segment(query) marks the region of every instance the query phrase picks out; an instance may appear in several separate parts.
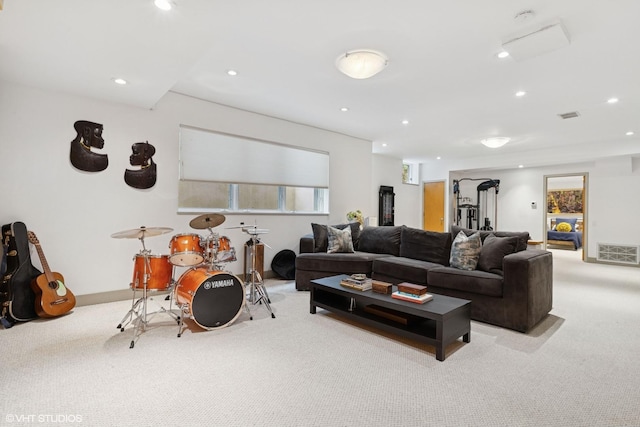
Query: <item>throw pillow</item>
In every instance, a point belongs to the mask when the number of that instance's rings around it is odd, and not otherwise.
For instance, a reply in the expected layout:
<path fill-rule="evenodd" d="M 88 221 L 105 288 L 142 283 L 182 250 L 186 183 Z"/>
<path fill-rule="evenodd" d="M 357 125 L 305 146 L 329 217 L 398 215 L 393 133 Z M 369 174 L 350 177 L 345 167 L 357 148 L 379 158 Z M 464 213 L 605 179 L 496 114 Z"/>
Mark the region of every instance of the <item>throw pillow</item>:
<path fill-rule="evenodd" d="M 562 223 L 566 223 L 570 225 L 572 229 L 568 231 L 576 231 L 576 224 L 578 219 L 576 218 L 563 218 L 557 217 L 556 220 L 556 231 L 560 231 L 561 230 L 557 230 L 557 226 Z"/>
<path fill-rule="evenodd" d="M 503 275 L 502 266 L 503 258 L 507 255 L 514 253 L 518 243 L 518 239 L 516 236 L 506 237 L 497 237 L 491 233 L 490 235 L 486 237 L 482 245 L 477 267 L 480 270 L 496 274 Z"/>
<path fill-rule="evenodd" d="M 327 253 L 342 253 L 347 252 L 349 253 L 354 252 L 353 244 L 351 234 L 351 228 L 347 227 L 343 230 L 333 227 L 327 225 L 328 237 L 328 242 Z"/>
<path fill-rule="evenodd" d="M 480 233 L 475 233 L 468 237 L 463 231 L 460 231 L 454 240 L 452 244 L 450 260 L 450 266 L 456 268 L 464 270 L 475 270 L 480 255 L 482 244 L 480 236 Z"/>
<path fill-rule="evenodd" d="M 327 225 L 313 223 L 311 224 L 314 237 L 314 252 L 327 252 L 328 238 Z M 334 225 L 333 227 L 339 229 L 351 228 L 351 233 L 354 249 L 357 247 L 359 234 L 360 232 L 359 223 L 355 223 L 343 224 Z"/>
<path fill-rule="evenodd" d="M 556 225 L 556 231 L 561 232 L 571 232 L 572 230 L 572 225 L 566 222 L 562 222 Z"/>

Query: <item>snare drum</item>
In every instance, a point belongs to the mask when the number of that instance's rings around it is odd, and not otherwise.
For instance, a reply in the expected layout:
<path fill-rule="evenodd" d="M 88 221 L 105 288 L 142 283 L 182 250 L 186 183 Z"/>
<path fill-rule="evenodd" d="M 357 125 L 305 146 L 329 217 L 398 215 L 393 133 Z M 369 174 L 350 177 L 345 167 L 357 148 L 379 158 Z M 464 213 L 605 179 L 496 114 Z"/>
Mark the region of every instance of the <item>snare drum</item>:
<path fill-rule="evenodd" d="M 220 271 L 211 271 L 201 267 L 190 269 L 181 275 L 174 291 L 177 304 L 190 313 L 192 319 L 201 327 L 209 330 L 224 327 L 235 321 L 240 314 L 245 302 L 245 293 L 243 284 L 236 276 Z"/>
<path fill-rule="evenodd" d="M 195 234 L 178 234 L 173 237 L 170 243 L 171 255 L 169 259 L 171 264 L 179 266 L 194 266 L 202 263 L 204 259 L 203 254 L 203 250 L 200 244 L 200 236 Z"/>
<path fill-rule="evenodd" d="M 147 281 L 146 286 L 147 290 L 166 290 L 171 286 L 172 272 L 172 266 L 169 262 L 168 255 L 148 255 L 147 257 L 140 255 L 136 255 L 134 262 L 134 267 L 132 283 L 130 285 L 132 289 L 144 289 L 145 271 L 147 275 Z M 148 264 L 144 261 L 146 257 L 149 261 Z"/>
<path fill-rule="evenodd" d="M 237 260 L 236 255 L 235 248 L 231 247 L 230 239 L 225 236 L 221 236 L 218 241 L 218 249 L 216 255 L 216 260 L 219 262 L 233 262 Z"/>

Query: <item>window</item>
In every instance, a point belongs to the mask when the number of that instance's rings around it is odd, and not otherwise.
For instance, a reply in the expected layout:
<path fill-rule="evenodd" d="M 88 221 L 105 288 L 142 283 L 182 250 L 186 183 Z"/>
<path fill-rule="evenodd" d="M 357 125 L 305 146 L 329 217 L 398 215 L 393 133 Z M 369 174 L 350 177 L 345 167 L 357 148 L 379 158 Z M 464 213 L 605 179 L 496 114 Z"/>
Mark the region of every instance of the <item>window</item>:
<path fill-rule="evenodd" d="M 419 167 L 417 164 L 409 163 L 403 163 L 402 178 L 402 182 L 405 184 L 410 184 L 419 185 Z"/>
<path fill-rule="evenodd" d="M 329 155 L 325 152 L 311 150 L 243 137 L 181 126 L 180 133 L 180 167 L 178 212 L 185 213 L 219 212 L 232 213 L 263 213 L 328 214 L 328 183 Z"/>

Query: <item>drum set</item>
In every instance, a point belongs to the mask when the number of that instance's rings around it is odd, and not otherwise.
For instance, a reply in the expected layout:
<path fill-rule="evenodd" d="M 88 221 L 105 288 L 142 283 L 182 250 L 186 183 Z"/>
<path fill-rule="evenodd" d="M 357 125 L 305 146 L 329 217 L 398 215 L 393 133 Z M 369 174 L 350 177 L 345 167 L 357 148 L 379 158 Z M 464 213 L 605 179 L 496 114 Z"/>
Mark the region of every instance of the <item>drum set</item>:
<path fill-rule="evenodd" d="M 132 281 L 129 286 L 134 290 L 131 308 L 117 326 L 122 332 L 129 323 L 134 324 L 134 335 L 129 347 L 134 348 L 135 343 L 148 324 L 151 317 L 157 313 L 165 313 L 178 323 L 178 338 L 183 334 L 185 318 L 190 318 L 197 325 L 207 331 L 224 327 L 234 322 L 245 308 L 251 320 L 253 319 L 247 302 L 264 304 L 273 318 L 275 318 L 262 278 L 256 269 L 256 250 L 252 251 L 251 268 L 243 281 L 225 269 L 227 263 L 237 261 L 236 252 L 228 237 L 219 235 L 213 229 L 225 222 L 225 216 L 218 214 L 207 214 L 196 217 L 189 223 L 193 229 L 208 230 L 206 237 L 196 234 L 177 234 L 172 237 L 169 244 L 170 255 L 154 255 L 145 246 L 145 238 L 169 233 L 174 229 L 163 227 L 141 227 L 112 234 L 112 238 L 139 239 L 143 248 L 133 258 L 134 264 Z M 149 304 L 155 291 L 168 293 L 165 299 L 169 301 L 169 310 L 160 305 L 157 311 L 149 312 Z M 250 243 L 258 244 L 258 235 L 269 231 L 242 224 L 238 228 L 251 236 Z M 176 281 L 174 277 L 176 267 L 188 267 Z M 177 312 L 172 308 L 175 301 Z"/>

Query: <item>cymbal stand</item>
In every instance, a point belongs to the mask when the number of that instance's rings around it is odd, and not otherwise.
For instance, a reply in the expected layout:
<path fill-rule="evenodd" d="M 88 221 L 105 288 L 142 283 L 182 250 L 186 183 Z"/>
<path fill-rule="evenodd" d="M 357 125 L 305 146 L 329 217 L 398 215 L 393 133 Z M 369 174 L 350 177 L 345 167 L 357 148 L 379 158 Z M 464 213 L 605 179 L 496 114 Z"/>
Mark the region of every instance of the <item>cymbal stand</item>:
<path fill-rule="evenodd" d="M 149 322 L 148 315 L 154 314 L 162 312 L 167 314 L 179 323 L 181 318 L 172 311 L 173 298 L 172 300 L 172 292 L 169 292 L 169 310 L 159 305 L 160 310 L 152 313 L 148 313 L 148 300 L 152 300 L 148 293 L 148 281 L 151 276 L 152 272 L 150 260 L 151 251 L 146 249 L 144 242 L 144 234 L 139 238 L 143 248 L 139 253 L 144 257 L 144 270 L 142 280 L 143 286 L 142 291 L 142 295 L 136 302 L 136 294 L 138 289 L 135 285 L 139 277 L 135 276 L 131 285 L 133 289 L 132 303 L 132 307 L 123 318 L 116 328 L 123 332 L 128 323 L 134 323 L 133 339 L 130 344 L 130 348 L 134 347 L 135 343 Z M 168 288 L 169 290 L 174 285 L 173 274 L 174 265 L 172 268 L 172 278 Z"/>
<path fill-rule="evenodd" d="M 261 230 L 258 230 L 254 227 L 248 227 L 242 229 L 251 236 L 252 248 L 251 267 L 249 273 L 250 280 L 245 277 L 245 287 L 249 287 L 249 297 L 248 302 L 253 304 L 264 303 L 272 318 L 276 318 L 270 306 L 270 299 L 268 295 L 262 278 L 256 268 L 257 251 L 258 235 Z"/>

